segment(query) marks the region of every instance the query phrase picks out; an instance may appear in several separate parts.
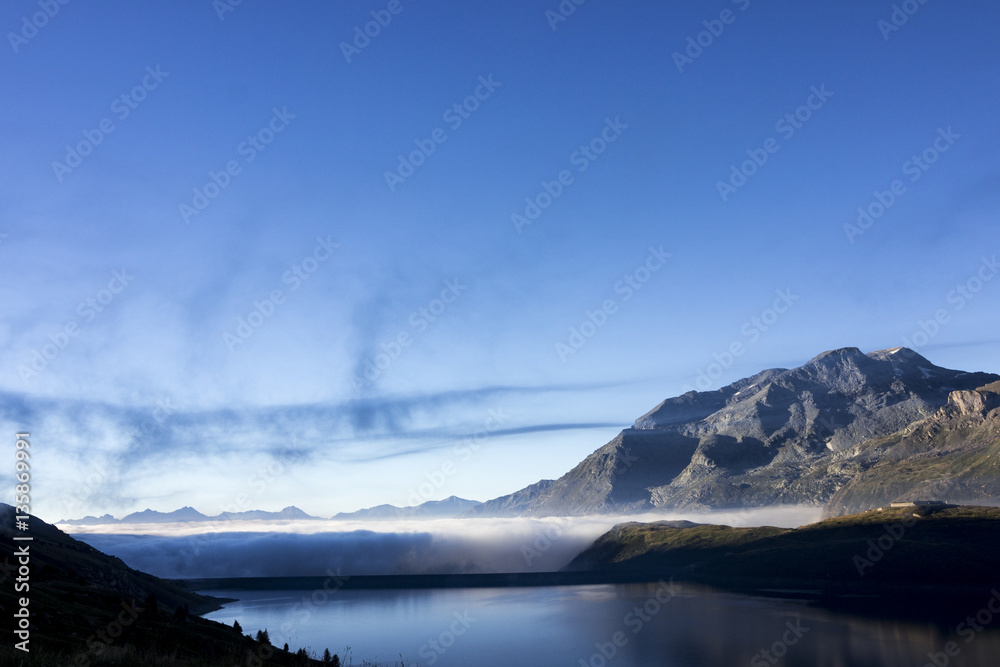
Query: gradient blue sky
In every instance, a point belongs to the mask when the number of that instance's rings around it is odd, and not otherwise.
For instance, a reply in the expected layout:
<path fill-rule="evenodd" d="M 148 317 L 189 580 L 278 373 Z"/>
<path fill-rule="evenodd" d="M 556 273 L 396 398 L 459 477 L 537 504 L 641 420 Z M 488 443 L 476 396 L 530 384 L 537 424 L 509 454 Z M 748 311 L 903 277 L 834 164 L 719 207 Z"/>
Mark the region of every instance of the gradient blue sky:
<path fill-rule="evenodd" d="M 35 32 L 25 26 L 41 5 L 17 0 L 0 9 L 3 149 L 0 153 L 0 425 L 33 433 L 35 510 L 46 519 L 192 505 L 209 515 L 237 505 L 276 509 L 292 503 L 316 514 L 456 495 L 484 500 L 565 471 L 659 401 L 695 385 L 713 388 L 768 367 L 799 365 L 823 350 L 852 345 L 868 351 L 909 343 L 940 366 L 1000 372 L 996 213 L 1000 210 L 999 6 L 992 2 L 926 3 L 891 33 L 892 2 L 587 2 L 552 29 L 556 0 L 492 3 L 399 0 L 400 12 L 347 63 L 342 45 L 389 2 L 244 2 L 221 16 L 212 1 L 68 3 Z M 518 231 L 511 219 L 565 169 L 573 180 L 533 223 Z M 403 182 L 390 189 L 384 174 L 437 130 L 447 139 Z M 186 221 L 180 208 L 232 160 L 239 171 L 206 208 Z M 737 192 L 720 197 L 718 182 L 765 146 L 778 147 Z M 52 166 L 104 121 L 115 128 L 70 173 Z M 561 356 L 556 346 L 606 303 L 611 315 L 575 353 Z M 898 178 L 901 194 L 861 236 L 844 232 Z M 726 10 L 729 24 L 680 72 L 674 57 Z M 224 338 L 276 289 L 282 300 L 244 342 Z M 372 382 L 351 381 L 402 333 L 409 344 Z M 289 272 L 314 255 L 319 239 L 336 246 L 301 283 Z M 478 89 L 483 98 L 458 128 L 446 112 Z M 281 113 L 272 142 L 254 153 L 242 143 L 272 122 Z M 811 100 L 816 108 L 793 134 L 778 122 Z M 947 149 L 923 172 L 907 162 L 937 142 Z M 593 161 L 574 153 L 603 134 L 616 139 Z M 478 428 L 491 433 L 476 451 L 459 443 Z M 780 291 L 794 298 L 776 319 L 768 311 Z M 651 247 L 671 257 L 645 275 Z M 133 110 L 119 100 L 146 81 Z M 942 321 L 931 336 L 913 336 L 936 315 Z M 624 276 L 649 280 L 630 294 Z M 724 354 L 734 342 L 744 344 L 731 364 Z M 499 83 L 487 96 L 479 78 Z M 812 90 L 833 93 L 821 105 Z"/>

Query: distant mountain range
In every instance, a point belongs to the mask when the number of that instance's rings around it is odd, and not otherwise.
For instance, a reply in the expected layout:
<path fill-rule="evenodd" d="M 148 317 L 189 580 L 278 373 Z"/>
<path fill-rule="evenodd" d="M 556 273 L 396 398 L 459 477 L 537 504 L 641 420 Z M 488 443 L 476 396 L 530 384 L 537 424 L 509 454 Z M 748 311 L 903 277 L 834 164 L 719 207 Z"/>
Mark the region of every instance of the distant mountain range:
<path fill-rule="evenodd" d="M 189 506 L 170 512 L 161 512 L 149 509 L 127 515 L 119 520 L 108 513 L 100 517 L 88 516 L 81 519 L 62 520 L 58 524 L 81 526 L 123 524 L 150 524 L 184 522 L 210 522 L 263 520 L 270 521 L 319 520 L 323 518 L 310 515 L 295 506 L 289 506 L 277 512 L 253 510 L 209 516 L 201 513 Z M 479 502 L 452 496 L 442 501 L 429 501 L 417 506 L 403 508 L 390 505 L 381 505 L 348 513 L 339 513 L 331 518 L 338 520 L 368 519 L 367 520 L 452 518 L 478 506 Z"/>
<path fill-rule="evenodd" d="M 464 499 L 452 496 L 440 501 L 429 501 L 419 505 L 403 508 L 386 504 L 349 513 L 340 512 L 331 518 L 340 520 L 371 519 L 381 520 L 418 518 L 427 519 L 454 518 L 481 505 L 481 502 Z"/>
<path fill-rule="evenodd" d="M 88 525 L 133 524 L 188 522 L 259 520 L 303 520 L 318 519 L 293 506 L 289 506 L 277 512 L 254 510 L 232 513 L 222 513 L 216 516 L 208 516 L 199 512 L 190 506 L 169 512 L 161 512 L 149 509 L 127 515 L 119 520 L 108 513 L 100 517 L 88 516 L 81 519 L 63 520 L 57 523 L 63 525 Z"/>
<path fill-rule="evenodd" d="M 867 510 L 900 499 L 939 499 L 957 502 L 996 502 L 1000 497 L 1000 409 L 1000 375 L 957 371 L 936 366 L 911 349 L 897 348 L 864 354 L 855 347 L 824 352 L 799 368 L 766 370 L 715 391 L 691 392 L 662 402 L 558 480 L 544 480 L 474 508 L 463 516 L 562 516 L 686 509 L 704 510 L 760 507 L 781 504 L 826 505 L 827 516 Z"/>

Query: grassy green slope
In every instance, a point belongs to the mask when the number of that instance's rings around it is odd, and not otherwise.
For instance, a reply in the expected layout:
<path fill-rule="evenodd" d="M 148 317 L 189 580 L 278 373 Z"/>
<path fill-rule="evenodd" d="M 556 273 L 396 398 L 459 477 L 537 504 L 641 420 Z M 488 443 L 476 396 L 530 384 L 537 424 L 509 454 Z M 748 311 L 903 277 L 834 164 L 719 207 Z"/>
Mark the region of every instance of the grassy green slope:
<path fill-rule="evenodd" d="M 739 579 L 749 582 L 789 580 L 832 584 L 886 583 L 969 586 L 1000 584 L 1000 508 L 954 507 L 914 515 L 914 509 L 891 509 L 835 518 L 793 530 L 774 528 L 734 528 L 706 525 L 682 527 L 652 524 L 622 524 L 600 538 L 593 546 L 578 556 L 566 569 L 605 570 L 620 572 L 647 572 L 702 580 Z"/>
<path fill-rule="evenodd" d="M 993 408 L 999 401 L 1000 382 L 975 390 L 983 397 L 984 409 L 965 411 L 951 407 L 923 422 L 914 429 L 866 442 L 858 448 L 856 459 L 865 462 L 864 468 L 831 498 L 827 506 L 827 515 L 850 514 L 900 499 L 940 499 L 952 502 L 977 502 L 981 499 L 1000 497 L 1000 410 Z"/>

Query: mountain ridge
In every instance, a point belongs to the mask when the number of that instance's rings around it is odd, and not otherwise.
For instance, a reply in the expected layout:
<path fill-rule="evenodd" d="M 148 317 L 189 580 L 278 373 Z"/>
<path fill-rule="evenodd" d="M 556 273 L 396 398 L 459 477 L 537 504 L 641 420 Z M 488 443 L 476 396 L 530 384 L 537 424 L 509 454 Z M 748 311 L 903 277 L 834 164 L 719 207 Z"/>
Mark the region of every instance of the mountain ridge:
<path fill-rule="evenodd" d="M 150 509 L 131 513 L 119 519 L 109 514 L 105 514 L 100 517 L 86 516 L 80 519 L 66 519 L 56 522 L 57 525 L 72 525 L 77 526 L 88 525 L 163 523 L 176 523 L 245 520 L 315 520 L 320 518 L 308 514 L 294 506 L 288 506 L 277 512 L 254 510 L 238 512 L 224 512 L 214 516 L 206 515 L 188 506 L 166 513 Z"/>
<path fill-rule="evenodd" d="M 713 391 L 688 393 L 664 400 L 557 480 L 545 480 L 489 501 L 468 516 L 540 516 L 620 513 L 645 511 L 726 509 L 784 504 L 824 505 L 865 466 L 856 458 L 863 443 L 893 435 L 933 416 L 950 402 L 952 392 L 968 392 L 1000 380 L 1000 375 L 941 368 L 909 348 L 896 347 L 866 354 L 854 346 L 823 352 L 797 368 L 770 368 Z M 967 500 L 996 496 L 999 488 L 980 486 Z"/>
<path fill-rule="evenodd" d="M 188 506 L 167 513 L 149 509 L 131 513 L 119 519 L 106 513 L 100 517 L 88 516 L 78 519 L 66 519 L 56 522 L 56 525 L 83 526 L 142 524 L 213 522 L 265 520 L 276 521 L 311 520 L 324 520 L 324 517 L 313 516 L 293 505 L 278 511 L 250 510 L 238 512 L 224 512 L 214 516 L 208 516 Z M 412 507 L 401 507 L 385 504 L 350 512 L 340 512 L 329 519 L 336 520 L 373 519 L 378 520 L 418 518 L 428 519 L 437 518 L 451 518 L 482 505 L 479 501 L 465 499 L 454 496 L 438 501 L 429 501 Z"/>

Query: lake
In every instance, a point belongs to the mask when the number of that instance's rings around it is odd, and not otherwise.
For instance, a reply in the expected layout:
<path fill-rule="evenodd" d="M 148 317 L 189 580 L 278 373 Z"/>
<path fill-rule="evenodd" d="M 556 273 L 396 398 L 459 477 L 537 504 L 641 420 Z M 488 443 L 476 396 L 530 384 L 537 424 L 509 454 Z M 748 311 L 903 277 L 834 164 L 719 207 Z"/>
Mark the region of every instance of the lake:
<path fill-rule="evenodd" d="M 246 634 L 267 628 L 272 643 L 280 647 L 286 641 L 292 650 L 305 646 L 321 656 L 324 647 L 358 664 L 364 659 L 386 664 L 501 667 L 532 665 L 697 667 L 707 665 L 874 667 L 949 665 L 995 667 L 1000 653 L 1000 632 L 995 632 L 989 598 L 933 620 L 906 620 L 825 610 L 800 600 L 741 595 L 693 585 L 658 583 L 506 588 L 382 590 L 209 590 L 208 594 L 239 599 L 206 617 L 229 625 L 237 618 Z M 1000 597 L 991 604 L 1000 612 Z M 969 614 L 972 626 L 961 620 Z"/>

